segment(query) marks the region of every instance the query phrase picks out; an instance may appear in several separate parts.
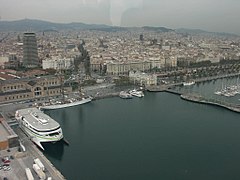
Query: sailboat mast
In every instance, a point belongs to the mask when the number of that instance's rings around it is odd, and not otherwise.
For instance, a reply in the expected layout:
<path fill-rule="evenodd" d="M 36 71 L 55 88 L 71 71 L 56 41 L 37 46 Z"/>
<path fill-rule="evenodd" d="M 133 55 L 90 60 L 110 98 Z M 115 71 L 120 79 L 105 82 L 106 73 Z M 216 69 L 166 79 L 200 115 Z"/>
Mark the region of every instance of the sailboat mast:
<path fill-rule="evenodd" d="M 81 87 L 80 84 L 81 86 L 80 73 L 80 68 L 79 66 L 78 73 L 78 88 L 80 98 L 82 95 Z"/>
<path fill-rule="evenodd" d="M 64 82 L 63 77 L 64 77 L 62 73 L 62 70 L 60 62 L 58 65 L 58 74 L 60 78 L 60 90 L 62 95 L 62 99 L 64 103 L 65 101 L 64 86 Z"/>

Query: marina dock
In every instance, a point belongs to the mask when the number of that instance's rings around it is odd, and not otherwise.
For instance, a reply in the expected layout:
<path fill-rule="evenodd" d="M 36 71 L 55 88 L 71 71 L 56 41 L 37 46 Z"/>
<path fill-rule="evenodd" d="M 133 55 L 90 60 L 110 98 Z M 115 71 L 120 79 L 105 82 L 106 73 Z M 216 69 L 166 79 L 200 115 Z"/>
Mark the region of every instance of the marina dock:
<path fill-rule="evenodd" d="M 240 104 L 236 104 L 218 100 L 218 99 L 204 97 L 198 94 L 194 93 L 188 93 L 182 92 L 178 89 L 175 89 L 175 87 L 180 86 L 183 84 L 182 81 L 181 83 L 167 84 L 162 85 L 158 86 L 152 86 L 145 88 L 150 92 L 165 92 L 177 95 L 180 95 L 181 98 L 185 100 L 197 103 L 207 104 L 217 106 L 224 108 L 225 108 L 234 112 L 240 113 Z M 232 74 L 222 75 L 212 77 L 204 78 L 193 80 L 197 83 L 208 81 L 217 80 L 217 79 L 233 77 L 238 76 L 240 75 L 240 73 L 236 73 Z"/>
<path fill-rule="evenodd" d="M 234 112 L 240 113 L 240 104 L 238 105 L 239 104 L 234 104 L 221 101 L 214 99 L 212 99 L 208 98 L 210 99 L 197 95 L 190 94 L 186 95 L 181 95 L 180 97 L 185 100 L 198 103 L 207 104 L 221 107 L 225 108 Z"/>
<path fill-rule="evenodd" d="M 155 89 L 155 90 L 153 89 L 149 92 L 165 92 L 177 95 L 180 95 L 181 98 L 185 100 L 187 100 L 193 102 L 205 104 L 213 105 L 217 106 L 222 107 L 235 112 L 240 113 L 240 104 L 238 104 L 230 103 L 226 102 L 211 98 L 207 98 L 199 95 L 195 93 L 194 94 L 188 93 L 189 94 L 184 94 L 184 93 L 178 90 L 173 89 L 164 87 L 164 88 Z"/>
<path fill-rule="evenodd" d="M 183 82 L 177 82 L 179 83 L 166 84 L 154 86 L 150 86 L 146 87 L 147 90 L 151 92 L 163 92 L 167 91 L 171 93 L 172 92 L 174 91 L 169 91 L 169 89 L 173 89 L 174 87 L 179 86 L 183 84 Z M 197 83 L 209 81 L 225 78 L 228 78 L 238 76 L 240 75 L 240 71 L 239 73 L 235 73 L 222 75 L 215 76 L 203 78 L 194 79 L 195 82 Z"/>
<path fill-rule="evenodd" d="M 235 112 L 240 113 L 240 104 L 238 104 L 230 103 L 226 102 L 211 98 L 207 98 L 195 93 L 192 93 L 184 94 L 181 92 L 177 90 L 172 89 L 168 89 L 163 92 L 167 92 L 173 94 L 180 95 L 181 98 L 185 100 L 197 103 L 199 103 L 213 105 L 217 106 L 222 107 Z"/>

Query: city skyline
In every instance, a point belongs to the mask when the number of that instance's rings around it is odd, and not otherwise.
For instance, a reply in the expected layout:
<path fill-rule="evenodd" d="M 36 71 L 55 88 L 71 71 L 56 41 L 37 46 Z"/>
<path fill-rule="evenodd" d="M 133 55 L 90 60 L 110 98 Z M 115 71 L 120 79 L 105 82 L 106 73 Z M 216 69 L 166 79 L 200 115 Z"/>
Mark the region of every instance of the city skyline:
<path fill-rule="evenodd" d="M 180 28 L 203 29 L 208 31 L 221 32 L 226 32 L 240 34 L 240 27 L 237 22 L 237 18 L 240 14 L 237 7 L 240 7 L 240 2 L 233 0 L 228 1 L 224 0 L 219 1 L 215 0 L 210 1 L 204 0 L 186 0 L 182 1 L 176 0 L 133 0 L 129 1 L 125 0 L 84 0 L 76 2 L 72 0 L 68 1 L 54 0 L 23 0 L 21 4 L 16 2 L 18 0 L 0 0 L 0 12 L 1 20 L 15 20 L 27 18 L 32 19 L 39 19 L 48 21 L 65 23 L 74 22 L 80 22 L 94 24 L 103 24 L 121 26 L 163 26 L 171 28 Z"/>

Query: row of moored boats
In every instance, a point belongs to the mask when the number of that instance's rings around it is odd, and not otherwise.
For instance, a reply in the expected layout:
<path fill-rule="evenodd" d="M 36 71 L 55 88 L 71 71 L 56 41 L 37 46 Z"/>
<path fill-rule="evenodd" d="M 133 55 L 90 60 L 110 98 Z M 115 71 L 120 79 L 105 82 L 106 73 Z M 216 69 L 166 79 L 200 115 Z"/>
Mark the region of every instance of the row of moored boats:
<path fill-rule="evenodd" d="M 223 96 L 228 97 L 232 97 L 238 94 L 240 94 L 240 89 L 239 85 L 231 85 L 233 86 L 229 86 L 221 89 L 222 90 L 216 91 L 215 90 L 214 94 Z"/>
<path fill-rule="evenodd" d="M 130 99 L 134 97 L 135 96 L 136 97 L 140 97 L 138 98 L 144 97 L 144 95 L 143 91 L 134 89 L 133 90 L 127 91 L 122 91 L 119 93 L 119 97 L 123 99 Z"/>
<path fill-rule="evenodd" d="M 228 97 L 232 97 L 236 95 L 240 94 L 240 88 L 239 79 L 238 77 L 237 82 L 235 85 L 227 86 L 225 84 L 225 88 L 222 82 L 222 86 L 221 90 L 215 91 L 214 94 L 223 96 Z"/>

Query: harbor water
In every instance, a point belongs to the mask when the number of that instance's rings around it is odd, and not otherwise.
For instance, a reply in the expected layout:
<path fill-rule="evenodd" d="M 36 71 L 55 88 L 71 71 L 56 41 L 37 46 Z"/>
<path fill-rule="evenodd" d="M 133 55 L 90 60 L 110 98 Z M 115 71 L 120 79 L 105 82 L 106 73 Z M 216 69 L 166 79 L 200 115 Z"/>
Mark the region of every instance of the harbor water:
<path fill-rule="evenodd" d="M 138 180 L 155 179 L 174 180 L 179 179 L 200 180 L 225 179 L 232 180 L 240 178 L 240 115 L 220 107 L 194 103 L 182 100 L 179 96 L 167 93 L 145 93 L 145 98 L 135 98 L 128 100 L 124 100 L 117 97 L 95 101 L 85 105 L 63 109 L 48 111 L 45 112 L 59 122 L 63 130 L 65 138 L 69 141 L 70 145 L 68 146 L 62 143 L 49 144 L 45 145 L 46 151 L 43 152 L 47 157 L 63 174 L 67 179 L 72 180 L 80 179 L 85 180 L 113 180 L 117 179 L 122 180 Z M 222 80 L 195 85 L 185 90 L 203 91 L 208 95 L 213 94 L 215 89 L 221 86 Z M 231 99 L 237 102 L 240 97 L 237 95 Z"/>

